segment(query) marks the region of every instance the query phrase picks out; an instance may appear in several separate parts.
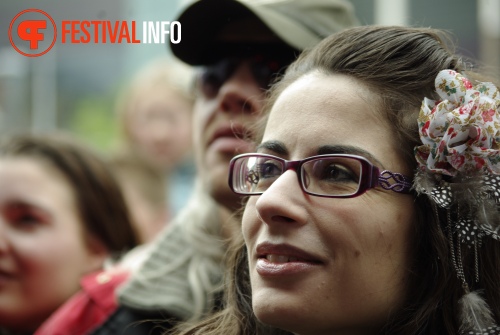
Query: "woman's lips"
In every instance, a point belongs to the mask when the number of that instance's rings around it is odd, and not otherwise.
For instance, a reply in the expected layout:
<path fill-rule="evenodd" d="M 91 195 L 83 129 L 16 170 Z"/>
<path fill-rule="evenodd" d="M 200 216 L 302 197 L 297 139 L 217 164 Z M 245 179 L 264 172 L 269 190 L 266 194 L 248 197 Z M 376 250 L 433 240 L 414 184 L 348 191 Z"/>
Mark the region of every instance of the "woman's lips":
<path fill-rule="evenodd" d="M 303 273 L 317 267 L 320 263 L 313 263 L 298 261 L 283 263 L 273 263 L 264 258 L 258 258 L 256 265 L 256 270 L 259 275 L 263 277 L 268 277 L 285 276 L 296 275 L 300 273 Z"/>
<path fill-rule="evenodd" d="M 283 244 L 278 244 L 262 243 L 257 246 L 256 253 L 257 253 L 256 270 L 259 275 L 263 277 L 285 276 L 294 275 L 308 271 L 317 267 L 323 264 L 320 258 L 294 246 Z"/>

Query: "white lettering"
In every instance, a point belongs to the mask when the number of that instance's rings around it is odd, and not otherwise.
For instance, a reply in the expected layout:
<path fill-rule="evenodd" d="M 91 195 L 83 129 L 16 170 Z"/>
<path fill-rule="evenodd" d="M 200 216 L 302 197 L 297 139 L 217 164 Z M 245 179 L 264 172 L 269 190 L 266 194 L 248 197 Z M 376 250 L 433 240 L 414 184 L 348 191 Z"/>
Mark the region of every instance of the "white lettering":
<path fill-rule="evenodd" d="M 170 39 L 171 43 L 176 44 L 180 43 L 181 41 L 181 26 L 180 22 L 176 21 L 173 21 L 170 26 L 171 28 Z"/>

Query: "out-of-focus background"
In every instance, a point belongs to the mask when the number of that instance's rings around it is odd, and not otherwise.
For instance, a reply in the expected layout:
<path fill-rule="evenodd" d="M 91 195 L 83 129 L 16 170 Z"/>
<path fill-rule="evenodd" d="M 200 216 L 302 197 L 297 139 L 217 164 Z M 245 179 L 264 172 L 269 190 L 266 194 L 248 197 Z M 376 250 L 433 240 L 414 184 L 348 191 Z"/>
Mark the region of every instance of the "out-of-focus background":
<path fill-rule="evenodd" d="M 68 0 L 2 0 L 0 7 L 0 133 L 24 130 L 45 131 L 60 129 L 69 131 L 103 151 L 113 147 L 117 131 L 113 108 L 117 94 L 137 70 L 153 59 L 169 54 L 168 46 L 158 44 L 60 44 L 60 37 L 52 50 L 41 57 L 25 57 L 15 51 L 9 42 L 8 31 L 11 20 L 21 11 L 31 8 L 40 9 L 50 14 L 59 27 L 62 20 L 159 21 L 172 21 L 188 0 L 90 0 L 86 1 Z M 488 67 L 488 71 L 500 77 L 500 0 L 352 0 L 362 24 L 389 24 L 433 27 L 446 29 L 453 33 L 459 43 L 459 51 L 464 57 L 473 59 L 477 65 Z"/>

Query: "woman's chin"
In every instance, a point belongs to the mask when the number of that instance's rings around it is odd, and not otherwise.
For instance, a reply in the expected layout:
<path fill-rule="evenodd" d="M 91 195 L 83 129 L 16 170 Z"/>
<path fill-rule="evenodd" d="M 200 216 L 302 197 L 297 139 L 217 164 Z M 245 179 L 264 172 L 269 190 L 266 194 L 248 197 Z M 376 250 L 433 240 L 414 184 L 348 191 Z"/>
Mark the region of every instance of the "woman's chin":
<path fill-rule="evenodd" d="M 254 301 L 253 306 L 254 314 L 261 323 L 277 328 L 290 331 L 294 331 L 297 325 L 304 324 L 304 310 L 299 307 L 301 306 L 291 306 L 290 304 L 286 304 L 270 301 L 269 300 L 261 303 Z"/>

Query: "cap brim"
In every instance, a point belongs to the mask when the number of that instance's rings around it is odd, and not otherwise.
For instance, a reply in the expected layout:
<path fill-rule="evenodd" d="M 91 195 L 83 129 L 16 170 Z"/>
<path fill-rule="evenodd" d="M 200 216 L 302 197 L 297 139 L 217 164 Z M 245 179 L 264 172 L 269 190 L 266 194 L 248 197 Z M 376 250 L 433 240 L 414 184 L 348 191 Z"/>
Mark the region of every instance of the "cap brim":
<path fill-rule="evenodd" d="M 283 15 L 272 11 L 268 8 L 262 9 L 258 7 L 232 0 L 206 0 L 193 3 L 181 13 L 177 20 L 181 23 L 181 42 L 177 44 L 170 43 L 171 50 L 176 57 L 191 65 L 205 65 L 217 60 L 224 51 L 217 38 L 222 29 L 232 22 L 237 22 L 245 18 L 253 18 L 272 31 L 283 44 L 297 50 L 303 49 L 305 45 L 311 45 L 319 42 L 319 38 L 315 35 L 297 27 L 297 23 Z M 288 36 L 293 35 L 293 40 L 288 40 L 280 35 L 281 31 L 288 31 Z M 247 42 L 242 39 L 241 43 Z"/>

